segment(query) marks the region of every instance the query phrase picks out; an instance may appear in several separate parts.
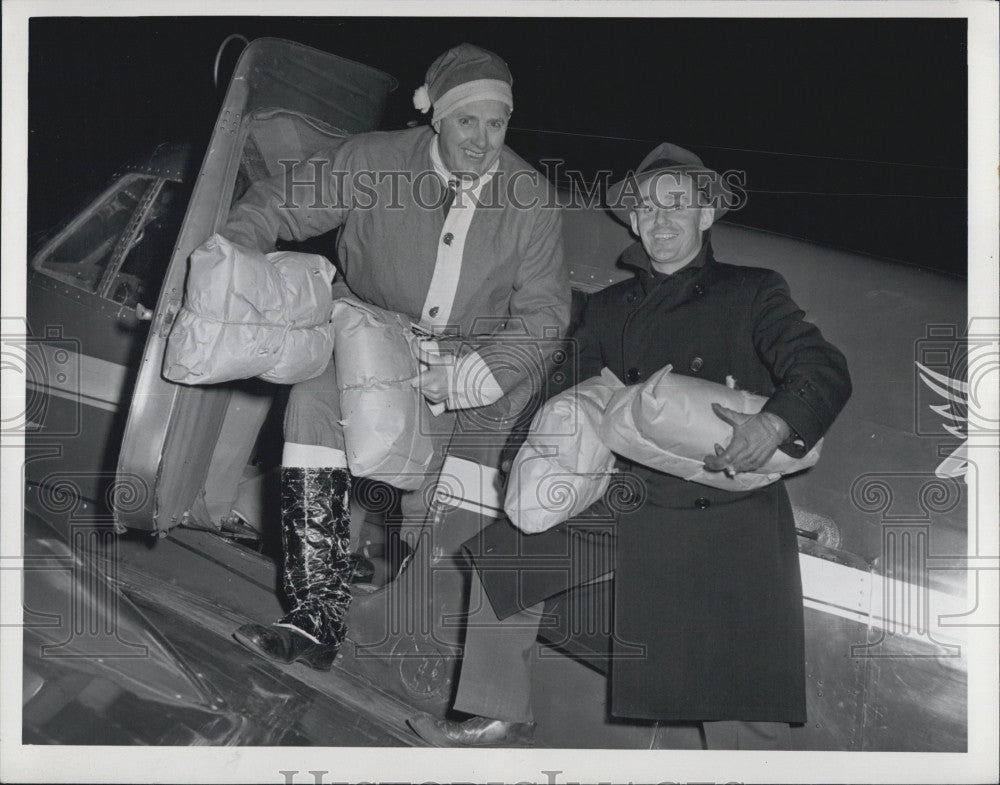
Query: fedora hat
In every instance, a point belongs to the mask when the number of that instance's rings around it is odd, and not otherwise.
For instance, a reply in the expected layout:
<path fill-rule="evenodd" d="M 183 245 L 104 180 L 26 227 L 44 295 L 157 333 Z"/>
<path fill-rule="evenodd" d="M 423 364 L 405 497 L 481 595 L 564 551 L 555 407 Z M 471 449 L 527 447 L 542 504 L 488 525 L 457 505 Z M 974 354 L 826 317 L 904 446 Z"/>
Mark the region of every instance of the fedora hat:
<path fill-rule="evenodd" d="M 718 173 L 706 167 L 696 154 L 675 144 L 665 142 L 657 146 L 642 160 L 637 168 L 629 173 L 624 179 L 610 186 L 607 192 L 607 205 L 616 218 L 628 226 L 629 214 L 638 203 L 639 184 L 661 173 L 672 172 L 689 175 L 695 185 L 697 193 L 691 195 L 693 201 L 702 206 L 714 206 L 716 220 L 728 211 L 730 202 L 726 197 L 732 194 Z"/>

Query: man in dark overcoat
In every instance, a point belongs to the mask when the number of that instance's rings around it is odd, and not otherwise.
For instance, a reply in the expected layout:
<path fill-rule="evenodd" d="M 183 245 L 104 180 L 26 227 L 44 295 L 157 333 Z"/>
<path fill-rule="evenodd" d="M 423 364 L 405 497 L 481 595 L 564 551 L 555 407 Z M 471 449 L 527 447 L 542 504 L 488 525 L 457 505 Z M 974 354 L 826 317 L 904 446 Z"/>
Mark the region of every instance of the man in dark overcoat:
<path fill-rule="evenodd" d="M 616 505 L 612 539 L 595 537 L 582 516 L 539 535 L 525 536 L 501 520 L 466 545 L 475 566 L 468 630 L 455 708 L 477 716 L 460 723 L 418 716 L 410 724 L 425 738 L 439 745 L 503 745 L 523 743 L 532 737 L 529 663 L 544 599 L 598 576 L 613 564 L 615 587 L 611 714 L 621 717 L 702 722 L 709 749 L 789 748 L 789 724 L 806 722 L 802 593 L 793 513 L 783 481 L 747 492 L 733 492 L 700 485 L 623 461 L 618 465 L 636 480 L 635 505 Z M 667 143 L 656 148 L 631 176 L 608 192 L 612 208 L 639 238 L 621 260 L 636 276 L 591 295 L 575 338 L 582 379 L 609 368 L 627 385 L 637 384 L 670 363 L 674 372 L 734 386 L 769 398 L 760 413 L 746 416 L 717 405 L 714 411 L 734 429 L 731 443 L 704 457 L 706 468 L 732 475 L 761 468 L 778 449 L 801 457 L 823 436 L 848 399 L 852 388 L 844 357 L 794 303 L 784 279 L 772 270 L 728 265 L 714 259 L 708 230 L 730 196 L 721 179 L 689 151 Z"/>

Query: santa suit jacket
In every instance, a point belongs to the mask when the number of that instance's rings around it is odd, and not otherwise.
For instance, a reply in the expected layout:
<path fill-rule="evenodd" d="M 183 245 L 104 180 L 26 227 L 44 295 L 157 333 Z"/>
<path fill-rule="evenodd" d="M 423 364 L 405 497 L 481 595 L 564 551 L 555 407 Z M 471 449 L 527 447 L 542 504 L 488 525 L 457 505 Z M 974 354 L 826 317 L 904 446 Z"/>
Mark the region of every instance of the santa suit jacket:
<path fill-rule="evenodd" d="M 338 243 L 339 263 L 349 289 L 360 299 L 435 327 L 438 331 L 465 339 L 455 347 L 460 356 L 475 350 L 484 359 L 505 393 L 524 380 L 531 370 L 505 356 L 505 340 L 561 337 L 569 321 L 570 291 L 564 264 L 560 214 L 548 181 L 506 147 L 502 149 L 495 173 L 476 198 L 463 192 L 459 209 L 452 207 L 448 226 L 442 206 L 447 190 L 430 157 L 435 131 L 425 127 L 400 131 L 359 134 L 290 168 L 286 174 L 253 184 L 233 210 L 222 233 L 235 242 L 269 251 L 277 240 L 304 240 L 343 226 Z M 458 273 L 452 299 L 445 284 L 442 302 L 427 296 L 438 272 Z M 455 220 L 462 208 L 475 210 L 470 221 Z"/>

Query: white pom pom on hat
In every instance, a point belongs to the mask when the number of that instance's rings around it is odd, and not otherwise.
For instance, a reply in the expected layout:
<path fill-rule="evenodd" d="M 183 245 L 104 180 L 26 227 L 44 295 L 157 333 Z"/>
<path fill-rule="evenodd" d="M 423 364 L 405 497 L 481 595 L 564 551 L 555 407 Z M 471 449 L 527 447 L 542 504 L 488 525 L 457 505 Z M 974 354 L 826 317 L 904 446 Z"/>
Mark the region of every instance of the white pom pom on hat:
<path fill-rule="evenodd" d="M 414 92 L 413 99 L 414 108 L 425 114 L 430 110 L 432 103 L 429 94 L 427 84 L 423 84 Z"/>

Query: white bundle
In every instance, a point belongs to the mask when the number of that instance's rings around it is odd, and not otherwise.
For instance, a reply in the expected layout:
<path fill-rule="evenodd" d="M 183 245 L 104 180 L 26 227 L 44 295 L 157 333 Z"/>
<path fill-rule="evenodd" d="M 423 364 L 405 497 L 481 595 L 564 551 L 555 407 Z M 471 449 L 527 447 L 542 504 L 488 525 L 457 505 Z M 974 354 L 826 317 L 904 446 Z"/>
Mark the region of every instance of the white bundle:
<path fill-rule="evenodd" d="M 335 340 L 334 357 L 348 465 L 354 475 L 375 478 L 405 490 L 420 488 L 433 455 L 433 444 L 420 419 L 429 413 L 424 398 L 409 381 L 419 373 L 415 347 L 416 339 L 405 316 L 369 305 L 351 298 L 334 300 L 332 318 Z"/>
<path fill-rule="evenodd" d="M 165 350 L 163 374 L 166 379 L 187 384 L 207 384 L 254 377 L 282 384 L 291 384 L 319 376 L 330 361 L 334 343 L 328 326 L 332 307 L 331 284 L 336 270 L 327 259 L 319 255 L 290 252 L 266 254 L 234 244 L 216 233 L 191 254 L 184 303 L 174 322 Z"/>
<path fill-rule="evenodd" d="M 755 472 L 741 472 L 732 477 L 705 469 L 704 457 L 714 454 L 714 444 L 728 445 L 733 435 L 732 427 L 716 415 L 711 408 L 714 402 L 744 414 L 757 414 L 763 407 L 768 398 L 701 379 L 671 373 L 671 366 L 666 366 L 643 383 L 618 390 L 607 406 L 600 429 L 601 438 L 607 447 L 626 458 L 651 468 L 701 484 L 732 491 L 745 491 L 773 483 L 782 476 L 813 466 L 820 457 L 822 439 L 804 457 L 796 459 L 778 449 L 766 464 Z"/>
<path fill-rule="evenodd" d="M 599 500 L 607 488 L 614 468 L 615 456 L 602 442 L 599 431 L 606 406 L 622 383 L 606 368 L 600 376 L 591 378 L 549 399 L 535 415 L 528 435 L 512 464 L 507 486 L 504 509 L 512 523 L 527 534 L 543 532 L 579 514 Z"/>

